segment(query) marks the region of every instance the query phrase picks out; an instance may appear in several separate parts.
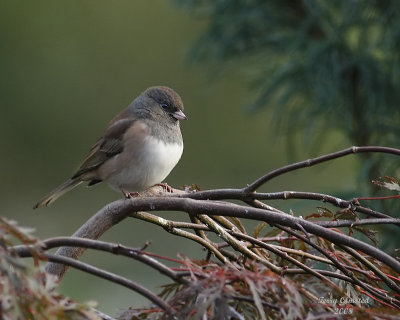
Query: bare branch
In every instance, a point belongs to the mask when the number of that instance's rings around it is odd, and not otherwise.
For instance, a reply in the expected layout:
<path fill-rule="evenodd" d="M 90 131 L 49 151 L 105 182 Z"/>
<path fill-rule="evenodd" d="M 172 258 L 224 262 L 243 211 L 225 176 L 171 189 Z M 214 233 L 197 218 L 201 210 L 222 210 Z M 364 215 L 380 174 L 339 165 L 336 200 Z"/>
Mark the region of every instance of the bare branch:
<path fill-rule="evenodd" d="M 61 246 L 72 248 L 70 247 L 75 247 L 89 249 L 87 248 L 113 253 L 111 254 L 122 255 L 140 261 L 149 266 L 155 269 L 164 275 L 179 283 L 186 283 L 186 281 L 175 272 L 165 265 L 147 255 L 139 249 L 124 246 L 120 244 L 111 243 L 83 238 L 67 237 L 57 237 L 51 238 L 42 241 L 38 244 L 34 245 L 20 245 L 8 248 L 10 252 L 19 256 L 20 257 L 31 257 L 33 250 L 38 249 L 42 252 Z"/>
<path fill-rule="evenodd" d="M 362 225 L 368 225 L 389 224 L 398 224 L 400 223 L 400 219 L 398 218 L 382 218 L 380 219 L 372 219 L 352 220 L 348 220 L 326 221 L 314 221 L 314 223 L 327 228 L 348 227 L 350 227 Z"/>
<path fill-rule="evenodd" d="M 299 230 L 298 225 L 302 226 L 307 232 L 324 238 L 334 243 L 346 245 L 363 252 L 383 262 L 395 270 L 400 273 L 400 264 L 396 259 L 374 247 L 361 241 L 328 229 L 306 220 L 288 215 L 282 215 L 275 212 L 271 211 L 231 204 L 227 207 L 224 203 L 209 201 L 201 201 L 190 199 L 168 198 L 137 198 L 122 202 L 117 201 L 109 205 L 121 206 L 123 210 L 130 210 L 134 211 L 139 210 L 166 210 L 183 211 L 192 214 L 200 214 L 215 215 L 230 216 L 255 220 L 264 221 L 271 224 L 278 224 Z"/>
<path fill-rule="evenodd" d="M 99 277 L 126 287 L 140 294 L 145 297 L 170 315 L 173 316 L 175 312 L 168 304 L 156 295 L 144 287 L 128 279 L 112 273 L 90 265 L 70 258 L 53 254 L 44 253 L 43 255 L 50 261 L 54 263 L 59 263 L 70 266 L 74 268 Z"/>
<path fill-rule="evenodd" d="M 277 273 L 281 273 L 282 269 L 276 266 L 266 259 L 257 255 L 253 252 L 243 245 L 236 239 L 232 236 L 223 228 L 206 215 L 198 215 L 199 219 L 204 223 L 209 226 L 210 229 L 214 230 L 215 233 L 226 241 L 236 250 L 251 258 L 255 259 L 255 260 L 260 262 L 268 267 L 272 270 Z"/>
<path fill-rule="evenodd" d="M 395 282 L 388 277 L 377 267 L 372 263 L 369 261 L 355 250 L 351 248 L 344 246 L 340 246 L 343 250 L 347 252 L 358 260 L 363 264 L 370 270 L 372 271 L 380 278 L 392 289 L 399 293 L 400 293 L 400 287 L 397 286 Z"/>
<path fill-rule="evenodd" d="M 161 210 L 186 212 L 190 214 L 199 214 L 229 216 L 240 218 L 263 221 L 275 225 L 280 225 L 300 230 L 299 226 L 308 232 L 324 238 L 336 244 L 341 244 L 361 251 L 383 262 L 400 274 L 400 264 L 396 259 L 376 248 L 359 240 L 350 237 L 320 226 L 312 222 L 286 214 L 282 215 L 277 212 L 232 204 L 227 205 L 224 203 L 212 201 L 196 200 L 185 198 L 161 197 L 140 197 L 131 199 L 115 201 L 102 209 L 86 222 L 73 236 L 84 237 L 90 238 L 94 233 L 97 237 L 109 228 L 116 221 L 118 222 L 133 212 L 142 211 L 156 211 Z M 73 256 L 61 248 L 57 254 L 66 255 L 73 258 L 77 258 L 83 253 L 82 249 L 74 250 Z M 93 225 L 99 225 L 99 221 L 106 221 L 106 229 L 103 224 L 100 232 L 91 232 L 87 235 L 86 230 L 94 228 Z M 53 266 L 49 266 L 47 270 L 54 274 L 59 274 L 59 270 L 52 270 Z M 114 214 L 117 218 L 110 219 Z"/>
<path fill-rule="evenodd" d="M 138 211 L 140 212 L 134 212 L 129 216 L 136 218 L 155 224 L 161 226 L 168 232 L 172 234 L 192 240 L 200 244 L 212 252 L 221 262 L 226 263 L 230 263 L 224 256 L 216 247 L 213 243 L 192 233 L 180 229 L 175 227 L 173 222 L 169 220 L 164 219 L 146 212 Z"/>
<path fill-rule="evenodd" d="M 247 203 L 256 200 L 283 200 L 296 199 L 320 201 L 324 203 L 329 203 L 339 208 L 348 209 L 365 214 L 365 215 L 383 218 L 391 218 L 391 216 L 378 211 L 363 207 L 352 200 L 348 201 L 340 198 L 325 194 L 310 192 L 290 191 L 286 191 L 266 193 L 260 193 L 248 192 L 244 189 L 216 189 L 214 190 L 206 190 L 193 193 L 180 193 L 177 197 L 194 199 L 199 200 L 240 200 Z M 270 206 L 266 205 L 265 209 L 273 211 L 280 211 Z"/>
<path fill-rule="evenodd" d="M 400 307 L 400 302 L 396 300 L 396 301 L 392 298 L 390 298 L 380 292 L 374 288 L 372 288 L 355 277 L 355 275 L 347 269 L 355 270 L 341 263 L 336 257 L 314 243 L 309 239 L 297 233 L 289 228 L 282 226 L 277 226 L 281 229 L 288 233 L 297 237 L 301 240 L 308 244 L 318 251 L 322 253 L 325 257 L 332 261 L 335 266 L 345 275 L 352 279 L 354 283 L 369 292 L 373 295 L 386 302 L 390 304 L 396 304 L 397 307 Z"/>
<path fill-rule="evenodd" d="M 389 154 L 400 155 L 400 150 L 394 148 L 375 146 L 370 146 L 360 147 L 355 146 L 336 152 L 314 158 L 306 160 L 285 166 L 272 171 L 256 180 L 243 189 L 247 192 L 253 192 L 262 185 L 268 181 L 280 175 L 302 168 L 310 167 L 311 166 L 331 160 L 357 153 L 385 153 Z"/>
<path fill-rule="evenodd" d="M 255 244 L 270 251 L 286 260 L 287 260 L 299 267 L 303 270 L 313 275 L 322 280 L 323 280 L 332 287 L 334 288 L 338 291 L 340 291 L 336 284 L 335 284 L 320 273 L 316 271 L 295 259 L 290 256 L 286 253 L 280 250 L 275 246 L 270 245 L 246 235 L 238 233 L 235 233 L 235 235 L 254 244 Z M 282 271 L 283 274 L 287 273 L 287 269 Z"/>
<path fill-rule="evenodd" d="M 400 150 L 391 148 L 373 147 L 353 147 L 337 152 L 292 164 L 272 171 L 242 189 L 222 189 L 191 192 L 173 189 L 173 193 L 164 193 L 160 186 L 147 191 L 139 197 L 121 200 L 111 203 L 99 211 L 74 233 L 74 238 L 49 239 L 43 242 L 39 251 L 62 245 L 56 255 L 67 258 L 78 259 L 87 248 L 106 251 L 127 256 L 143 262 L 181 284 L 188 284 L 189 280 L 156 260 L 148 257 L 139 250 L 118 245 L 95 241 L 111 227 L 128 217 L 133 217 L 160 226 L 170 233 L 196 242 L 208 250 L 208 259 L 214 254 L 219 261 L 237 270 L 248 261 L 257 262 L 278 274 L 297 274 L 306 273 L 322 280 L 337 292 L 342 292 L 343 288 L 338 284 L 333 282 L 330 278 L 340 279 L 359 287 L 362 292 L 382 303 L 400 309 L 400 301 L 387 295 L 380 286 L 375 286 L 376 282 L 382 281 L 381 285 L 400 295 L 400 288 L 394 280 L 393 271 L 400 273 L 400 262 L 388 254 L 364 242 L 346 235 L 336 228 L 380 224 L 390 224 L 400 226 L 400 219 L 396 219 L 384 213 L 362 206 L 355 200 L 346 200 L 326 194 L 297 191 L 286 191 L 267 193 L 258 193 L 254 191 L 270 180 L 282 174 L 355 153 L 378 152 L 400 155 Z M 297 217 L 266 204 L 260 201 L 290 199 L 320 201 L 341 209 L 339 213 L 345 212 L 365 214 L 368 218 L 360 219 L 354 214 L 355 220 L 312 221 Z M 157 211 L 176 211 L 189 214 L 191 222 L 173 221 L 152 213 Z M 71 263 L 60 264 L 54 259 L 46 267 L 47 271 L 61 278 Z M 239 218 L 265 222 L 250 237 Z M 282 237 L 272 232 L 273 237 L 257 238 L 266 224 L 282 230 Z M 30 246 L 23 248 L 19 246 L 11 249 L 20 256 L 32 254 L 34 247 Z M 308 258 L 327 265 L 330 270 L 318 270 L 312 267 L 313 263 Z M 208 238 L 209 232 L 218 235 L 225 243 L 215 243 Z M 267 241 L 289 241 L 290 246 L 269 244 Z M 207 276 L 199 269 L 189 271 L 196 277 Z M 303 293 L 311 299 L 316 299 L 310 290 Z M 240 205 L 226 200 L 239 200 L 245 204 Z M 288 264 L 299 268 L 288 268 Z M 376 265 L 370 262 L 374 257 Z M 390 268 L 390 272 L 381 262 Z"/>

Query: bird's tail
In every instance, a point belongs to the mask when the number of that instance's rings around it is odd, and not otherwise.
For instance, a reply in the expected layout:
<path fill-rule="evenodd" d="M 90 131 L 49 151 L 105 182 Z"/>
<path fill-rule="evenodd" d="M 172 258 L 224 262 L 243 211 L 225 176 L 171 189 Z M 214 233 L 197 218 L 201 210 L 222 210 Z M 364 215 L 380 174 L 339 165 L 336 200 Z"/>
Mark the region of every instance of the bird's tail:
<path fill-rule="evenodd" d="M 70 179 L 66 181 L 53 190 L 47 195 L 42 198 L 33 208 L 35 209 L 43 206 L 47 206 L 49 205 L 63 195 L 81 183 L 82 183 L 82 180 L 76 178 L 74 179 Z"/>

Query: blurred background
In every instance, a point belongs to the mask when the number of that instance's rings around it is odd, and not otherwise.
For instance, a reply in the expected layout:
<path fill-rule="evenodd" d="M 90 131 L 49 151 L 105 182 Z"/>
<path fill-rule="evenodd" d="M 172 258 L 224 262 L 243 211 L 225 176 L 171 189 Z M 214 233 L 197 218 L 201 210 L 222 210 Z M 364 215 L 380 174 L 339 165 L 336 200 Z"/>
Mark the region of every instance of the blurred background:
<path fill-rule="evenodd" d="M 341 1 L 325 3 L 314 1 L 140 1 L 70 0 L 0 1 L 0 140 L 2 165 L 0 169 L 0 214 L 35 229 L 35 235 L 42 239 L 55 236 L 70 235 L 95 212 L 122 195 L 101 184 L 89 189 L 81 185 L 47 208 L 33 211 L 32 206 L 46 193 L 73 174 L 94 142 L 101 136 L 109 120 L 149 86 L 164 85 L 174 88 L 182 97 L 189 120 L 181 123 L 186 148 L 182 159 L 166 181 L 174 187 L 197 183 L 202 189 L 244 186 L 271 169 L 350 146 L 374 144 L 398 147 L 400 111 L 398 104 L 400 25 L 398 2 L 387 1 L 384 8 L 374 1 Z M 262 191 L 300 190 L 327 193 L 344 197 L 365 196 L 381 192 L 370 188 L 370 180 L 380 175 L 399 176 L 394 156 L 364 157 L 356 155 L 285 175 L 268 183 Z M 130 291 L 71 269 L 62 282 L 58 291 L 78 301 L 98 300 L 100 310 L 112 314 L 130 306 L 146 306 L 147 302 Z M 180 253 L 197 259 L 206 256 L 194 243 L 172 237 L 161 229 L 133 220 L 125 220 L 100 239 L 138 247 L 151 240 L 149 251 L 172 257 Z M 107 254 L 86 253 L 83 260 L 132 279 L 153 290 L 169 281 L 133 261 Z M 314 212 L 318 203 L 276 202 L 271 204 L 298 214 Z M 183 214 L 166 212 L 164 217 L 186 219 Z M 386 202 L 387 209 L 396 212 L 396 202 Z"/>

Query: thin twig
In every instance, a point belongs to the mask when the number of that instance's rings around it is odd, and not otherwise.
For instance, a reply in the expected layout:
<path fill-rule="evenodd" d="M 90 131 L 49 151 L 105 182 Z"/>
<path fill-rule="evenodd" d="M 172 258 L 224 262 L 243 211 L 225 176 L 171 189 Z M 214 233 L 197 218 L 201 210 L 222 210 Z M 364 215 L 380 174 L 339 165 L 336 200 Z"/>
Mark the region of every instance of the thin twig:
<path fill-rule="evenodd" d="M 314 255 L 304 251 L 300 250 L 298 250 L 282 246 L 270 244 L 267 245 L 274 248 L 275 248 L 280 251 L 293 254 L 299 256 L 317 261 L 322 262 L 333 265 L 332 261 L 322 257 Z M 264 243 L 264 241 L 257 239 L 258 240 Z M 242 235 L 236 235 L 239 237 Z"/>
<path fill-rule="evenodd" d="M 253 192 L 261 186 L 270 180 L 285 173 L 286 173 L 302 168 L 310 167 L 311 166 L 331 160 L 357 153 L 385 153 L 389 154 L 400 155 L 400 150 L 394 148 L 375 146 L 370 146 L 360 147 L 354 146 L 349 148 L 336 152 L 325 155 L 302 161 L 285 166 L 272 171 L 265 175 L 259 178 L 247 186 L 243 191 L 249 192 Z"/>
<path fill-rule="evenodd" d="M 126 287 L 136 292 L 145 297 L 166 312 L 171 316 L 175 316 L 175 310 L 164 301 L 146 288 L 128 279 L 85 263 L 69 258 L 53 254 L 44 253 L 43 255 L 50 261 L 63 264 L 96 276 L 121 285 Z"/>
<path fill-rule="evenodd" d="M 309 267 L 297 260 L 293 258 L 286 253 L 281 251 L 277 248 L 276 247 L 269 244 L 267 244 L 250 236 L 235 232 L 234 235 L 245 240 L 255 244 L 269 251 L 270 251 L 284 259 L 294 264 L 300 268 L 322 280 L 323 280 L 338 291 L 340 291 L 340 288 L 338 286 L 321 274 Z M 287 272 L 283 268 L 282 273 L 284 274 Z"/>
<path fill-rule="evenodd" d="M 192 240 L 198 243 L 206 248 L 212 252 L 221 262 L 225 263 L 229 263 L 225 256 L 210 242 L 192 233 L 182 230 L 178 228 L 175 228 L 173 222 L 149 213 L 141 211 L 136 212 L 132 212 L 130 215 L 131 217 L 146 221 L 160 226 L 164 228 L 168 232 L 172 234 Z"/>
<path fill-rule="evenodd" d="M 102 320 L 118 320 L 98 310 L 94 310 L 96 311 L 94 312 L 100 316 Z"/>
<path fill-rule="evenodd" d="M 400 223 L 400 219 L 398 218 L 383 218 L 379 219 L 371 219 L 351 220 L 347 220 L 325 221 L 312 221 L 315 223 L 321 226 L 328 228 L 349 227 L 357 226 L 362 225 L 367 225 L 388 224 L 396 224 Z"/>
<path fill-rule="evenodd" d="M 208 216 L 199 214 L 198 216 L 199 220 L 205 224 L 211 229 L 219 236 L 230 244 L 234 249 L 251 258 L 256 260 L 265 265 L 273 271 L 279 274 L 282 272 L 281 268 L 276 266 L 269 261 L 264 258 L 259 256 L 250 250 L 227 232 L 227 231 Z"/>
<path fill-rule="evenodd" d="M 155 198 L 151 199 L 147 198 L 135 198 L 125 201 L 117 201 L 109 205 L 122 206 L 121 210 L 127 210 L 134 211 L 141 210 L 152 211 L 161 210 L 186 212 L 192 214 L 199 214 L 229 216 L 254 220 L 264 221 L 271 224 L 277 224 L 297 229 L 299 224 L 309 233 L 322 237 L 334 243 L 346 245 L 363 252 L 383 262 L 400 274 L 400 263 L 395 259 L 386 253 L 370 245 L 359 240 L 331 230 L 300 218 L 294 217 L 287 214 L 283 215 L 272 211 L 232 204 L 227 206 L 220 202 L 196 200 L 185 198 Z"/>
<path fill-rule="evenodd" d="M 347 269 L 347 267 L 337 260 L 334 256 L 305 237 L 297 233 L 289 228 L 282 226 L 276 226 L 279 228 L 290 234 L 291 234 L 297 237 L 301 240 L 308 244 L 318 251 L 322 253 L 325 257 L 332 261 L 337 268 L 339 270 L 345 275 L 352 279 L 354 283 L 372 294 L 389 303 L 394 305 L 400 309 L 399 301 L 390 297 L 390 298 L 386 295 L 382 295 L 376 288 L 372 288 L 368 285 L 357 279 L 353 273 Z"/>
<path fill-rule="evenodd" d="M 139 249 L 128 247 L 118 244 L 83 238 L 67 237 L 56 237 L 54 238 L 50 238 L 42 241 L 37 245 L 20 245 L 9 248 L 10 253 L 18 255 L 20 257 L 28 257 L 32 256 L 32 250 L 38 249 L 42 252 L 61 246 L 71 247 L 88 248 L 113 253 L 111 254 L 122 255 L 140 261 L 155 269 L 164 275 L 179 283 L 187 283 L 187 281 L 181 278 L 178 274 L 162 263 L 145 254 Z"/>
<path fill-rule="evenodd" d="M 400 287 L 396 285 L 396 283 L 388 277 L 377 267 L 376 266 L 361 255 L 355 250 L 351 248 L 344 246 L 339 246 L 341 249 L 345 251 L 359 261 L 364 265 L 370 270 L 372 271 L 387 284 L 390 288 L 398 293 L 400 293 Z"/>
<path fill-rule="evenodd" d="M 313 192 L 291 191 L 285 191 L 265 193 L 259 192 L 249 192 L 244 189 L 217 189 L 213 190 L 207 190 L 194 193 L 183 193 L 176 195 L 176 197 L 185 198 L 189 198 L 199 200 L 240 200 L 246 202 L 254 200 L 288 200 L 292 199 L 313 200 L 331 204 L 337 207 L 345 209 L 349 208 L 354 211 L 362 213 L 369 216 L 384 218 L 391 218 L 391 216 L 378 211 L 367 208 L 355 203 L 353 200 L 346 200 L 326 194 Z M 273 207 L 265 204 L 264 205 L 264 209 L 272 211 L 283 212 Z"/>
<path fill-rule="evenodd" d="M 345 275 L 352 279 L 354 283 L 372 294 L 389 303 L 393 303 L 395 305 L 399 308 L 400 305 L 393 298 L 389 298 L 386 296 L 381 294 L 376 288 L 372 288 L 369 285 L 365 284 L 355 277 L 353 273 L 346 268 L 349 267 L 344 265 L 340 262 L 331 254 L 321 247 L 320 247 L 312 242 L 311 239 L 301 235 L 287 227 L 277 224 L 275 226 L 289 234 L 294 236 L 305 243 L 306 243 L 322 254 L 328 259 L 332 261 L 332 262 L 337 268 L 339 270 Z M 258 207 L 263 208 L 265 204 L 257 200 L 247 202 L 256 208 Z"/>

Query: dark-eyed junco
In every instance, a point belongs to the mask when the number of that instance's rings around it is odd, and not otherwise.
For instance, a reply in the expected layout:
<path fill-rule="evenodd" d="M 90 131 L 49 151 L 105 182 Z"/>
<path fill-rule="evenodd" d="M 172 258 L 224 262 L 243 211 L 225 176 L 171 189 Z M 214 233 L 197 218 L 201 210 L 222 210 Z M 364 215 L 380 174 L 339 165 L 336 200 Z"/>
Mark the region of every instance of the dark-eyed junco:
<path fill-rule="evenodd" d="M 45 196 L 33 207 L 36 208 L 49 205 L 61 196 L 84 181 L 88 181 L 90 186 L 103 181 L 107 182 L 111 187 L 121 190 L 128 198 L 130 193 L 143 191 L 163 181 L 175 166 L 181 157 L 183 150 L 183 141 L 180 129 L 179 120 L 187 119 L 183 111 L 183 104 L 179 95 L 172 89 L 162 86 L 155 86 L 147 89 L 140 95 L 124 110 L 111 121 L 103 137 L 99 139 L 91 149 L 88 155 L 79 169 L 72 177 Z"/>

